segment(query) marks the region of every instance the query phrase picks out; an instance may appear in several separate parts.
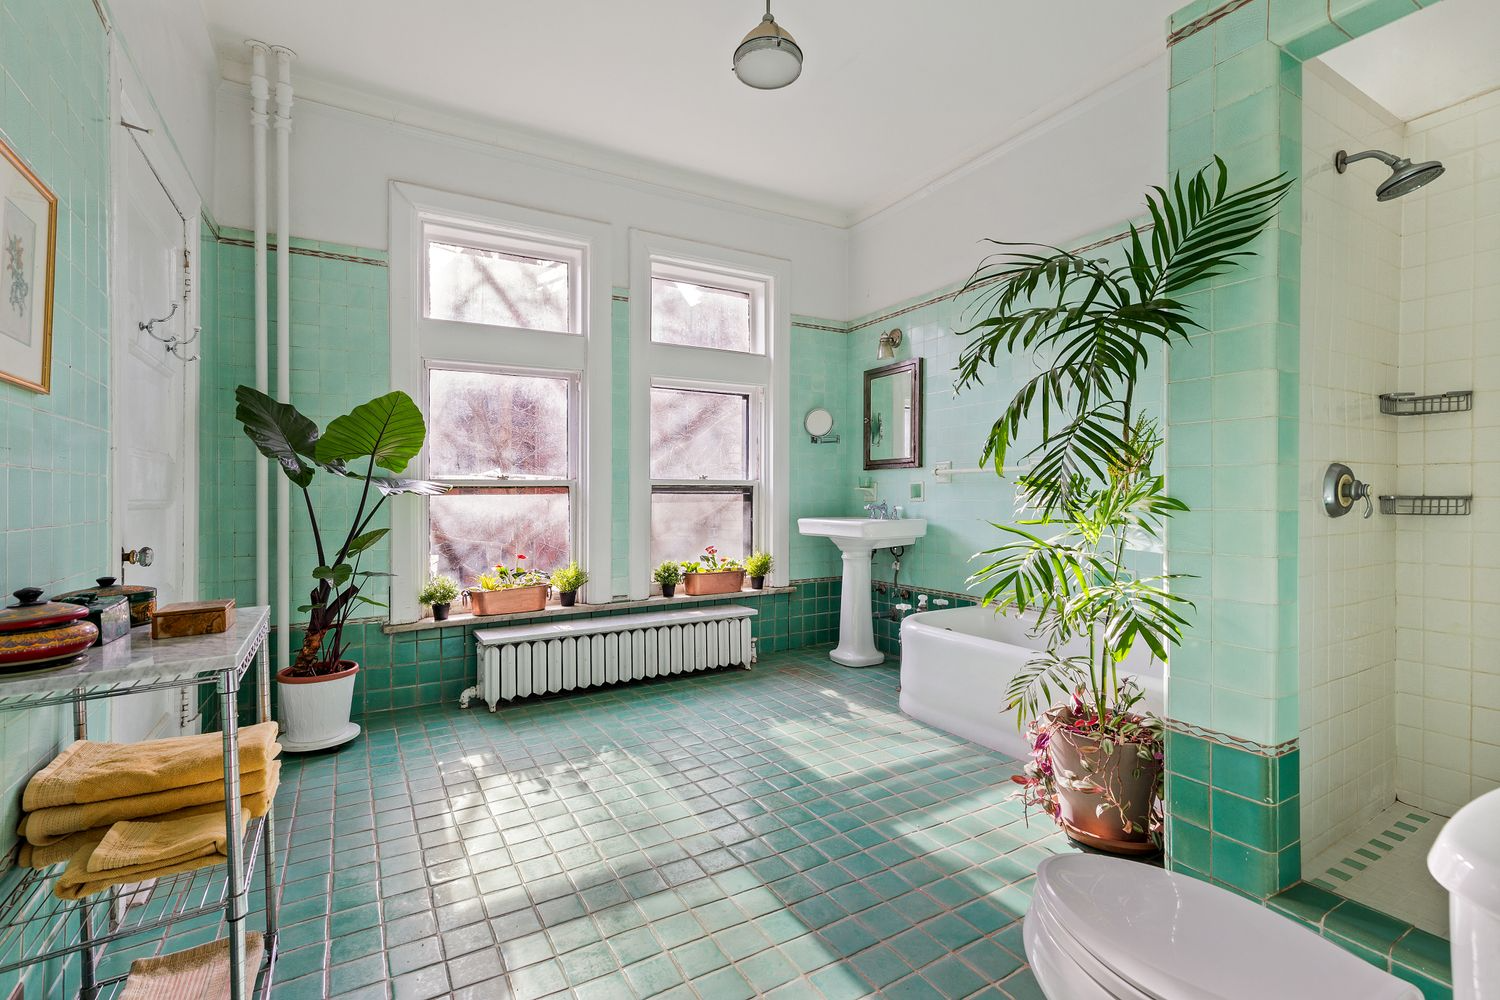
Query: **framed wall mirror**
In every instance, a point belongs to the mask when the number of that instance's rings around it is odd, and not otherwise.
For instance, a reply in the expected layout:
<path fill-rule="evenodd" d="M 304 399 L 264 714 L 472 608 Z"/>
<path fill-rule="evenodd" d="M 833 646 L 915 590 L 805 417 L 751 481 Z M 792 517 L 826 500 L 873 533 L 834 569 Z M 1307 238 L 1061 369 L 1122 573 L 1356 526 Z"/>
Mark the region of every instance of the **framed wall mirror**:
<path fill-rule="evenodd" d="M 922 465 L 922 358 L 917 358 L 865 371 L 864 381 L 864 466 L 865 470 L 917 468 Z"/>

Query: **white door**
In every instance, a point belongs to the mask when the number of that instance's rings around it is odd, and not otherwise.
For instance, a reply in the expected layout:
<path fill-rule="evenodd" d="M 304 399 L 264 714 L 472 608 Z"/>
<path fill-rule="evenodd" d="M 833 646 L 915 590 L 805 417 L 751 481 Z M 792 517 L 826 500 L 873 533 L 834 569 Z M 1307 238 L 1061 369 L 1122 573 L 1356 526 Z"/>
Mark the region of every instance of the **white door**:
<path fill-rule="evenodd" d="M 196 303 L 184 253 L 197 226 L 184 218 L 146 157 L 155 147 L 121 129 L 117 131 L 116 180 L 112 319 L 113 381 L 111 397 L 114 533 L 120 549 L 153 549 L 150 566 L 124 565 L 125 583 L 155 586 L 158 605 L 193 598 L 190 533 L 196 529 L 195 437 L 189 425 L 196 396 L 195 342 L 169 352 L 166 340 L 188 341 L 196 319 Z M 192 691 L 158 691 L 111 701 L 111 740 L 132 741 L 196 731 L 197 709 Z"/>

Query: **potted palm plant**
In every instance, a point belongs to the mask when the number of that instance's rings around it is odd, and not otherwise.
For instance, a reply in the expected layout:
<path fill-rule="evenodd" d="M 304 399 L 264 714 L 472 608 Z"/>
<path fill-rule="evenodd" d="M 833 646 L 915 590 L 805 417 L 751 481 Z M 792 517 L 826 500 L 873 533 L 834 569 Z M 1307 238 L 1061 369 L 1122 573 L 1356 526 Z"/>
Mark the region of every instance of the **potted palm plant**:
<path fill-rule="evenodd" d="M 757 590 L 763 589 L 765 581 L 773 566 L 774 558 L 767 552 L 755 552 L 745 560 L 744 568 L 750 579 L 751 588 Z"/>
<path fill-rule="evenodd" d="M 1025 803 L 1045 809 L 1072 837 L 1120 854 L 1154 850 L 1158 840 L 1163 741 L 1159 723 L 1140 710 L 1140 691 L 1119 669 L 1138 641 L 1159 659 L 1180 641 L 1190 603 L 1170 590 L 1172 575 L 1135 572 L 1128 554 L 1134 540 L 1160 535 L 1168 518 L 1188 508 L 1166 494 L 1164 479 L 1151 468 L 1160 443 L 1155 426 L 1134 413 L 1136 383 L 1155 349 L 1186 345 L 1198 324 L 1182 297 L 1188 290 L 1239 265 L 1291 186 L 1282 176 L 1230 192 L 1227 168 L 1218 158 L 1213 165 L 1146 197 L 1152 221 L 1148 240 L 1131 225 L 1123 264 L 1116 266 L 1050 246 L 1028 244 L 983 263 L 966 286 L 979 319 L 961 334 L 975 337 L 959 354 L 957 389 L 977 386 L 999 352 L 1030 355 L 1039 372 L 1020 387 L 992 426 L 979 462 L 1001 472 L 1024 423 L 1040 416 L 1040 441 L 1022 458 L 1029 471 L 1016 482 L 1020 501 L 1038 515 L 1015 525 L 995 525 L 1009 540 L 979 555 L 991 559 L 970 581 L 986 585 L 985 605 L 1034 616 L 1044 647 L 1012 681 L 1007 698 L 1021 724 L 1030 726 L 1033 755 L 1018 780 Z"/>
<path fill-rule="evenodd" d="M 663 597 L 670 598 L 675 597 L 675 590 L 683 575 L 681 565 L 673 561 L 664 561 L 654 569 L 652 576 L 653 581 L 659 585 Z"/>
<path fill-rule="evenodd" d="M 683 563 L 685 590 L 690 597 L 739 592 L 744 587 L 745 569 L 738 560 L 720 557 L 716 546 L 708 545 L 696 561 Z"/>
<path fill-rule="evenodd" d="M 558 592 L 560 606 L 571 607 L 575 605 L 578 590 L 589 581 L 589 574 L 575 561 L 571 561 L 567 566 L 554 570 L 550 579 L 553 589 Z"/>
<path fill-rule="evenodd" d="M 398 477 L 424 445 L 425 425 L 421 412 L 408 395 L 398 391 L 373 399 L 334 419 L 323 430 L 293 407 L 243 384 L 236 389 L 236 418 L 262 455 L 276 462 L 289 480 L 301 490 L 318 562 L 309 573 L 314 583 L 307 603 L 297 610 L 308 615 L 303 641 L 291 665 L 277 672 L 279 713 L 283 728 L 282 745 L 289 750 L 314 750 L 338 745 L 356 737 L 360 729 L 349 720 L 353 688 L 360 665 L 346 658 L 345 626 L 357 607 L 387 607 L 364 591 L 372 579 L 391 576 L 388 572 L 361 569 L 362 560 L 390 529 L 372 526 L 389 498 L 409 494 L 438 495 L 447 489 L 440 484 Z M 326 534 L 309 489 L 318 472 L 359 482 L 359 499 L 346 532 Z M 363 472 L 350 468 L 348 464 L 364 460 Z"/>
<path fill-rule="evenodd" d="M 442 622 L 448 619 L 453 601 L 457 600 L 460 592 L 456 581 L 451 577 L 444 575 L 438 575 L 427 581 L 418 593 L 418 602 L 431 608 L 434 621 Z"/>
<path fill-rule="evenodd" d="M 539 611 L 545 609 L 548 590 L 548 579 L 542 573 L 525 567 L 527 556 L 518 553 L 514 568 L 498 563 L 492 571 L 478 575 L 476 587 L 467 591 L 474 615 L 483 616 Z"/>

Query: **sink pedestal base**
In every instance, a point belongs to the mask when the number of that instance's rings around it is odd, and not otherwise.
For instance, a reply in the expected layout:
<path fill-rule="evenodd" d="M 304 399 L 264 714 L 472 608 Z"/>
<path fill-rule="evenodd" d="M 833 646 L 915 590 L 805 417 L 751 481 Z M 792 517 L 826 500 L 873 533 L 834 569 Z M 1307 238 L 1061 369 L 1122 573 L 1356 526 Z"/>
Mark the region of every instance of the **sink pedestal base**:
<path fill-rule="evenodd" d="M 831 659 L 846 666 L 857 667 L 873 666 L 884 662 L 885 656 L 875 646 L 873 632 L 873 616 L 871 604 L 871 558 L 874 550 L 851 548 L 842 552 L 843 565 L 840 616 L 839 644 L 830 654 Z"/>

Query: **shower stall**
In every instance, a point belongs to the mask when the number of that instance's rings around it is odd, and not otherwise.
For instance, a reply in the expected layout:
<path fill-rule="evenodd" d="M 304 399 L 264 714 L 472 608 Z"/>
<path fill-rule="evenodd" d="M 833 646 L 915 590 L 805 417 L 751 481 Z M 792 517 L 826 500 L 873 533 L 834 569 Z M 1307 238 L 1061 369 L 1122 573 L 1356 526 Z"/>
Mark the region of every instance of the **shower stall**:
<path fill-rule="evenodd" d="M 1338 49 L 1303 65 L 1302 272 L 1299 398 L 1299 608 L 1302 862 L 1304 878 L 1441 935 L 1447 932 L 1446 895 L 1425 872 L 1426 849 L 1447 817 L 1474 797 L 1500 785 L 1500 450 L 1493 442 L 1500 423 L 1500 92 L 1492 89 L 1404 121 L 1336 71 L 1345 65 Z M 1378 31 L 1352 45 L 1391 45 Z M 1370 484 L 1369 517 L 1357 484 Z"/>

